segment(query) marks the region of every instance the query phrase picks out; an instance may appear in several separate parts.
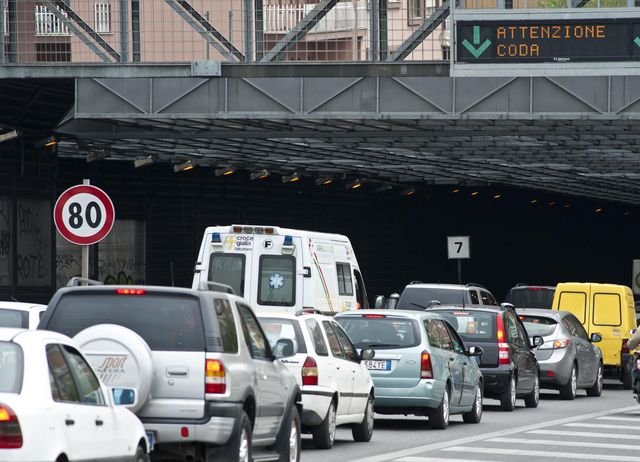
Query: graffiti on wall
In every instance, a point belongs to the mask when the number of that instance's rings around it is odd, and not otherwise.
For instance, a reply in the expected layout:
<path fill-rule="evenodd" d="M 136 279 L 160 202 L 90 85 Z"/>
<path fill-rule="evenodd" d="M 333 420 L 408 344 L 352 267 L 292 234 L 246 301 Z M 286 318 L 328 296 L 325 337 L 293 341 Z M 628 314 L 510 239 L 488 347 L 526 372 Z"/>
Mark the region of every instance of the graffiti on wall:
<path fill-rule="evenodd" d="M 16 220 L 17 238 L 17 253 L 16 258 L 17 284 L 24 286 L 47 286 L 51 284 L 51 205 L 49 200 L 27 199 L 19 199 L 17 206 Z"/>
<path fill-rule="evenodd" d="M 98 279 L 107 284 L 141 284 L 145 282 L 145 229 L 144 222 L 133 220 L 116 220 L 112 229 L 108 236 L 98 244 Z M 57 234 L 56 249 L 56 287 L 63 287 L 71 277 L 81 276 L 81 246 L 72 244 Z"/>
<path fill-rule="evenodd" d="M 8 197 L 0 197 L 0 286 L 11 285 L 11 238 L 12 216 L 11 199 Z"/>

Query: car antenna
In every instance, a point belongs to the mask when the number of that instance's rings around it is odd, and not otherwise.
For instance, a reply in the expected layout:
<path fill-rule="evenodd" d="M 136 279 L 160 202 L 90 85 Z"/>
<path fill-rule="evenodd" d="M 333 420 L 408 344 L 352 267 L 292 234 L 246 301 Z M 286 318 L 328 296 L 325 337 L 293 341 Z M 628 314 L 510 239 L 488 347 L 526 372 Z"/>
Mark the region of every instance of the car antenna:
<path fill-rule="evenodd" d="M 461 291 L 462 299 L 462 308 L 464 311 L 465 307 L 465 291 L 463 291 L 465 290 Z"/>

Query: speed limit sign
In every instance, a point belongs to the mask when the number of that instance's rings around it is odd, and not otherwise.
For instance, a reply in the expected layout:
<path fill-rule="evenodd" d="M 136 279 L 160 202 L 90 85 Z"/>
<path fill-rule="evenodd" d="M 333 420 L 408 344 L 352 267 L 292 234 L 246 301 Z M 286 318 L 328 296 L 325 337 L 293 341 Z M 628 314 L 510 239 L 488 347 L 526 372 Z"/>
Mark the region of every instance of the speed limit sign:
<path fill-rule="evenodd" d="M 63 192 L 58 199 L 54 207 L 54 222 L 61 235 L 69 242 L 80 245 L 89 245 L 97 243 L 107 236 L 114 224 L 115 214 L 113 203 L 107 194 L 100 188 L 86 184 L 74 186 Z"/>

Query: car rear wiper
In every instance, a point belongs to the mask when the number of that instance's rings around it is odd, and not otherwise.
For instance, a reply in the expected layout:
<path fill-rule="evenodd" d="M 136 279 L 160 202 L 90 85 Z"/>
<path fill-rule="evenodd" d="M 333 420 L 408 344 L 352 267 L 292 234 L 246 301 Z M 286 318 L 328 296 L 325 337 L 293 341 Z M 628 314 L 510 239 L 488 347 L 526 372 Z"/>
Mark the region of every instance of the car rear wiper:
<path fill-rule="evenodd" d="M 411 304 L 420 308 L 424 310 L 427 310 L 428 308 L 427 306 L 423 306 L 423 305 L 412 302 L 410 302 Z"/>

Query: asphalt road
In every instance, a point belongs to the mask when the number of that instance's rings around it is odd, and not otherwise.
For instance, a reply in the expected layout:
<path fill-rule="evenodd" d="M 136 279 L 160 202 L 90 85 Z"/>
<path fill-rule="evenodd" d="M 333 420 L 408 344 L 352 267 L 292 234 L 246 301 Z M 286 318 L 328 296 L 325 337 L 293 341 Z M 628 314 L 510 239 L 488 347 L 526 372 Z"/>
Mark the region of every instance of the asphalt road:
<path fill-rule="evenodd" d="M 499 411 L 498 401 L 484 399 L 484 415 L 480 424 L 464 424 L 460 415 L 453 415 L 449 426 L 445 431 L 430 429 L 427 418 L 408 416 L 376 416 L 373 439 L 367 443 L 355 443 L 348 428 L 338 428 L 335 445 L 331 450 L 315 450 L 309 435 L 303 436 L 302 462 L 458 462 L 567 461 L 611 461 L 640 462 L 640 445 L 637 441 L 640 433 L 640 405 L 633 400 L 632 392 L 617 385 L 606 383 L 603 395 L 598 398 L 589 398 L 581 389 L 574 401 L 562 401 L 556 391 L 543 390 L 539 407 L 535 409 L 525 408 L 522 400 L 518 400 L 516 410 L 512 413 Z"/>

